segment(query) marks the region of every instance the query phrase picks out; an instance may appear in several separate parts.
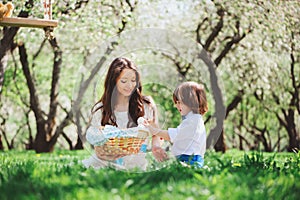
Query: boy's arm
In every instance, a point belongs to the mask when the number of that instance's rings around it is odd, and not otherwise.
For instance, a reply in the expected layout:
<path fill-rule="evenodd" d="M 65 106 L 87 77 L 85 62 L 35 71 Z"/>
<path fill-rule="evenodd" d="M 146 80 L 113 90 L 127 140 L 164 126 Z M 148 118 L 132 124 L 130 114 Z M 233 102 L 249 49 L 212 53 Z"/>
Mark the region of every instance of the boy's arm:
<path fill-rule="evenodd" d="M 144 125 L 148 128 L 150 132 L 153 136 L 157 136 L 164 139 L 165 140 L 170 141 L 170 138 L 167 130 L 162 130 L 152 125 L 148 122 L 146 122 L 148 121 L 144 122 Z"/>
<path fill-rule="evenodd" d="M 151 132 L 153 135 L 158 136 L 164 139 L 165 140 L 170 141 L 170 138 L 167 130 L 156 129 L 155 132 Z"/>
<path fill-rule="evenodd" d="M 152 152 L 154 156 L 158 162 L 162 162 L 168 159 L 168 156 L 166 152 L 161 146 L 161 141 L 162 141 L 159 136 L 152 135 Z M 144 120 L 144 122 L 143 124 L 148 128 L 151 128 L 148 126 L 150 126 L 154 129 L 158 129 L 158 123 L 157 123 L 153 120 Z M 149 129 L 150 133 L 152 134 L 152 133 Z"/>

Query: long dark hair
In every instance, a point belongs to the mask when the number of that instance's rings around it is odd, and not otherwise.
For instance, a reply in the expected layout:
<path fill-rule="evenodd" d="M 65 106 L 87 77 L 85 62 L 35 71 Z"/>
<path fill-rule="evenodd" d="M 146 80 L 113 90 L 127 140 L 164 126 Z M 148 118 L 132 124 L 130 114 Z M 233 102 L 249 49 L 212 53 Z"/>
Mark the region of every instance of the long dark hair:
<path fill-rule="evenodd" d="M 107 124 L 117 126 L 115 117 L 113 109 L 114 109 L 116 101 L 116 84 L 120 75 L 124 69 L 130 69 L 135 71 L 136 77 L 136 86 L 133 92 L 130 97 L 129 102 L 129 108 L 128 117 L 129 121 L 126 127 L 132 127 L 137 126 L 137 119 L 145 114 L 143 103 L 150 103 L 142 94 L 142 86 L 140 80 L 140 76 L 134 63 L 126 58 L 115 58 L 109 67 L 105 80 L 104 87 L 104 93 L 100 99 L 95 105 L 102 103 L 102 106 L 101 106 L 92 112 L 95 112 L 100 109 L 102 110 L 102 114 L 101 125 L 103 126 Z"/>

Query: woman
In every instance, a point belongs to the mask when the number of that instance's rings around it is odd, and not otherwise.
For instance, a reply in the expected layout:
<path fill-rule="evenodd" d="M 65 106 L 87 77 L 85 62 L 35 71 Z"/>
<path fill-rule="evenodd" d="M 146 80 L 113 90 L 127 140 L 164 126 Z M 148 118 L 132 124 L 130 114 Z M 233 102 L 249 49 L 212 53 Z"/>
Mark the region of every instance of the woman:
<path fill-rule="evenodd" d="M 91 127 L 98 127 L 108 125 L 112 125 L 122 129 L 126 128 L 137 127 L 137 118 L 143 117 L 149 121 L 150 120 L 154 125 L 157 124 L 156 110 L 154 102 L 151 98 L 142 95 L 142 87 L 139 74 L 136 67 L 133 62 L 126 58 L 117 58 L 111 63 L 106 76 L 104 86 L 104 91 L 102 96 L 92 109 Z M 166 159 L 166 153 L 160 146 L 160 138 L 156 136 L 152 136 L 152 150 L 153 154 L 158 161 L 162 161 Z M 95 166 L 94 163 L 85 162 L 85 166 Z M 104 156 L 101 160 L 108 160 Z M 87 132 L 87 136 L 91 129 L 89 128 Z M 123 156 L 121 155 L 116 155 L 116 158 Z"/>

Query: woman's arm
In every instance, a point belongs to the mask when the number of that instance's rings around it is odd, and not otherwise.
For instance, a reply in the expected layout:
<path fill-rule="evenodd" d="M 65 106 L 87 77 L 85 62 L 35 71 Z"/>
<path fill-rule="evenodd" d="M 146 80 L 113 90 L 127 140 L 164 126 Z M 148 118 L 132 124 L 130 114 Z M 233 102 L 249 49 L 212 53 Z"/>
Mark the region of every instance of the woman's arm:
<path fill-rule="evenodd" d="M 86 138 L 89 143 L 93 145 L 97 143 L 100 138 L 101 140 L 102 133 L 100 129 L 101 125 L 101 121 L 102 113 L 100 109 L 96 110 L 92 110 L 92 112 L 89 121 L 88 127 L 86 131 Z M 98 106 L 99 105 L 95 105 L 94 108 Z"/>
<path fill-rule="evenodd" d="M 99 128 L 101 127 L 102 112 L 103 111 L 99 108 L 102 107 L 102 103 L 99 103 L 97 104 L 93 107 L 89 123 L 89 126 L 91 126 Z"/>

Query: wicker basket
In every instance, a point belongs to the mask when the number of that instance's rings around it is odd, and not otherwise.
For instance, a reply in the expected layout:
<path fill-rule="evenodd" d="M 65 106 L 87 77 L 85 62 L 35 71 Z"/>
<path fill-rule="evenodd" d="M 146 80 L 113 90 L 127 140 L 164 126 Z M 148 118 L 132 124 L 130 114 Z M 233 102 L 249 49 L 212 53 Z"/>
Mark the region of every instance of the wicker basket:
<path fill-rule="evenodd" d="M 94 146 L 95 152 L 97 156 L 101 159 L 110 160 L 114 160 L 121 157 L 128 155 L 135 154 L 139 153 L 142 145 L 145 141 L 147 135 L 142 132 L 139 131 L 139 133 L 138 137 L 121 137 L 109 138 L 103 145 L 99 146 Z"/>

